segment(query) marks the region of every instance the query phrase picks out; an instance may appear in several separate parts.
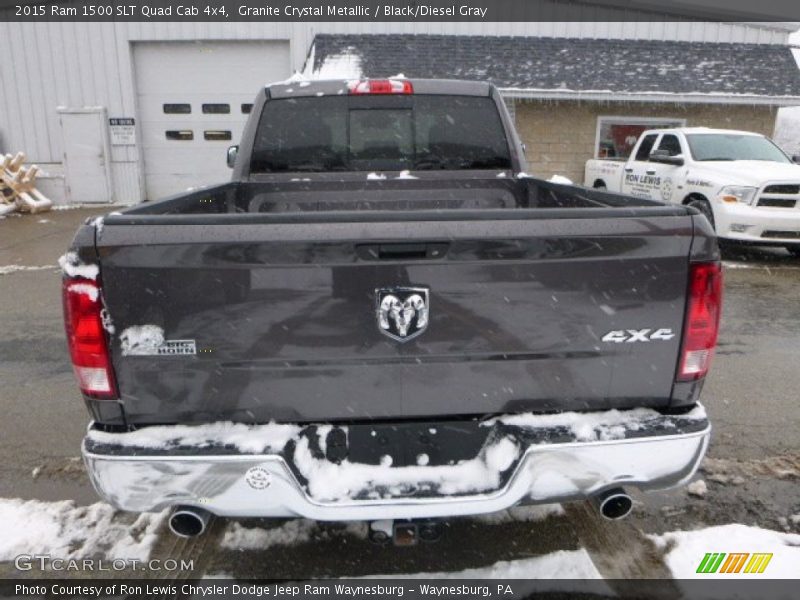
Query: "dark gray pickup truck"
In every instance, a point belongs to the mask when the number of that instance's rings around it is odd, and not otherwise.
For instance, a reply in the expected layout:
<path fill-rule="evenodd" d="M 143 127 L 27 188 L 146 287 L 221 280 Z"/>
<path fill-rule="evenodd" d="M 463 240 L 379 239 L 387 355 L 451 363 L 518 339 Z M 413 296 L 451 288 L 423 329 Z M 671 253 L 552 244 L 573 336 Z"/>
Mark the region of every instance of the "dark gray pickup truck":
<path fill-rule="evenodd" d="M 704 455 L 711 428 L 698 399 L 716 342 L 721 300 L 721 274 L 716 240 L 706 220 L 693 209 L 539 180 L 525 175 L 522 149 L 500 96 L 491 85 L 469 81 L 392 80 L 287 82 L 260 90 L 239 147 L 229 149 L 233 181 L 124 210 L 82 225 L 62 262 L 66 329 L 74 369 L 92 419 L 82 450 L 94 487 L 111 504 L 133 512 L 176 508 L 169 523 L 180 536 L 201 533 L 210 514 L 233 517 L 303 517 L 321 520 L 396 520 L 406 537 L 432 535 L 424 520 L 496 511 L 518 504 L 592 498 L 608 518 L 624 517 L 632 505 L 624 486 L 658 490 L 688 481 Z"/>

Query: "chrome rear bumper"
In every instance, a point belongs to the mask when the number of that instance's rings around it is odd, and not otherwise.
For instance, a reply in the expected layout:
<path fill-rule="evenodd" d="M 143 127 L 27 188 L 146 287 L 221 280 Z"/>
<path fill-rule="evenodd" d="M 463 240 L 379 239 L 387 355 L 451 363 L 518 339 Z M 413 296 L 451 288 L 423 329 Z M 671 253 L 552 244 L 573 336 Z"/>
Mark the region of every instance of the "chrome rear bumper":
<path fill-rule="evenodd" d="M 102 444 L 90 433 L 84 442 L 83 455 L 93 484 L 101 496 L 120 509 L 139 512 L 157 511 L 176 505 L 200 507 L 223 517 L 299 517 L 328 521 L 427 518 L 476 514 L 499 511 L 521 503 L 542 503 L 584 498 L 611 487 L 629 486 L 645 489 L 663 489 L 682 484 L 692 477 L 705 453 L 710 435 L 710 423 L 696 412 L 691 418 L 658 415 L 618 428 L 610 437 L 600 424 L 593 439 L 582 441 L 574 435 L 565 435 L 563 427 L 534 427 L 535 441 L 519 449 L 519 455 L 497 488 L 472 493 L 414 495 L 370 494 L 332 500 L 312 496 L 313 487 L 281 452 L 246 453 L 224 450 L 208 439 L 198 446 L 174 446 L 169 450 L 131 446 L 126 438 L 130 433 L 103 434 Z M 426 479 L 426 467 L 412 467 L 419 478 Z"/>

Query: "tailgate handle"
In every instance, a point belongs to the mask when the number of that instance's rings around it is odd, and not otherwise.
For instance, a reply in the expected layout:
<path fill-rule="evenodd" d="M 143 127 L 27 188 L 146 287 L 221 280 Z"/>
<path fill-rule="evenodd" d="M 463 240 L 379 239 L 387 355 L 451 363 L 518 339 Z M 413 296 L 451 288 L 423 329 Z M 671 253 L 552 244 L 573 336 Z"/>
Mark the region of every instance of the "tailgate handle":
<path fill-rule="evenodd" d="M 442 258 L 446 255 L 449 244 L 447 243 L 431 242 L 433 243 L 395 243 L 373 244 L 361 244 L 356 247 L 356 252 L 360 259 L 372 261 L 381 260 L 429 260 Z"/>

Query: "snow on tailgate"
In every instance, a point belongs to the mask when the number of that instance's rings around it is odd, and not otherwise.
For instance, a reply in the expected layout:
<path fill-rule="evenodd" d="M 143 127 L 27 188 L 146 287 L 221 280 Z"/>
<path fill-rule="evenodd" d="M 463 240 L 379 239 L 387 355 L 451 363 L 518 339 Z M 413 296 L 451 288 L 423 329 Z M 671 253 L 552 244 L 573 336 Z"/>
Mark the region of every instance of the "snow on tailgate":
<path fill-rule="evenodd" d="M 65 275 L 69 277 L 80 277 L 93 280 L 97 278 L 99 271 L 97 265 L 88 265 L 83 263 L 75 252 L 68 252 L 58 259 L 58 263 Z"/>
<path fill-rule="evenodd" d="M 587 413 L 567 412 L 545 415 L 527 413 L 500 417 L 483 422 L 483 426 L 490 426 L 497 422 L 526 429 L 564 428 L 570 431 L 578 440 L 583 442 L 622 439 L 629 430 L 636 431 L 646 427 L 648 423 L 656 419 L 664 419 L 662 414 L 652 409 L 640 408 L 626 411 L 613 410 Z M 705 409 L 699 402 L 690 412 L 674 417 L 678 420 L 701 420 L 707 417 Z"/>
<path fill-rule="evenodd" d="M 119 445 L 139 448 L 168 449 L 178 447 L 190 447 L 205 448 L 219 446 L 231 446 L 244 453 L 256 454 L 281 451 L 289 441 L 296 438 L 300 431 L 298 426 L 277 424 L 255 425 L 238 424 L 230 422 L 220 422 L 211 424 L 195 426 L 182 425 L 146 427 L 132 432 L 111 434 L 91 429 L 86 437 L 94 443 Z"/>

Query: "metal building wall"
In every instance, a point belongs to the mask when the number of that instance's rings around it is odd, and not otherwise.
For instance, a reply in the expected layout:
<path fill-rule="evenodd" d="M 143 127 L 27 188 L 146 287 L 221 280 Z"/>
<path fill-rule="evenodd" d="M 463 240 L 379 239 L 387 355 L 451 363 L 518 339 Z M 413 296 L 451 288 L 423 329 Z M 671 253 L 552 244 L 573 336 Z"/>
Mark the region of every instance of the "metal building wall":
<path fill-rule="evenodd" d="M 719 42 L 787 43 L 788 31 L 785 25 L 706 23 L 700 22 L 638 23 L 614 21 L 621 13 L 608 10 L 602 14 L 593 8 L 592 18 L 609 17 L 607 22 L 529 23 L 283 23 L 278 22 L 226 23 L 24 23 L 0 22 L 0 133 L 0 151 L 23 150 L 51 176 L 42 179 L 44 189 L 58 202 L 64 199 L 63 156 L 57 107 L 105 106 L 109 117 L 136 117 L 135 95 L 131 45 L 136 41 L 277 39 L 290 41 L 292 69 L 301 70 L 315 33 L 407 33 L 461 35 L 496 35 L 658 39 Z M 114 201 L 134 204 L 143 198 L 141 159 L 137 146 L 113 146 L 111 155 Z"/>

